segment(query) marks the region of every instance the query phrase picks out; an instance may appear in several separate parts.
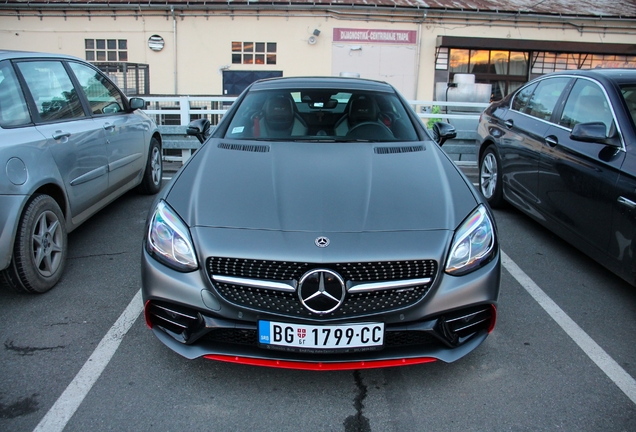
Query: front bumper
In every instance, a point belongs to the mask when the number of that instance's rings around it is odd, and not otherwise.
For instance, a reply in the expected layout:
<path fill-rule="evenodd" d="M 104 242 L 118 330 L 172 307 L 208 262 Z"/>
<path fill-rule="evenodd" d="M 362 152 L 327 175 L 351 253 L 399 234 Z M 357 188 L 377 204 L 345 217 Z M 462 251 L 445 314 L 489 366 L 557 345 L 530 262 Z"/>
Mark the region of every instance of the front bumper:
<path fill-rule="evenodd" d="M 336 318 L 322 323 L 335 324 L 373 322 L 383 322 L 385 326 L 385 344 L 380 350 L 340 351 L 331 353 L 286 351 L 259 344 L 257 326 L 258 320 L 266 320 L 304 324 L 321 325 L 320 320 L 297 318 L 256 311 L 229 303 L 216 292 L 205 272 L 180 273 L 170 269 L 153 259 L 144 249 L 142 259 L 142 281 L 146 323 L 163 343 L 179 354 L 190 359 L 201 357 L 216 360 L 275 367 L 318 370 L 355 369 L 404 365 L 436 361 L 453 362 L 468 354 L 482 343 L 494 327 L 501 272 L 499 253 L 483 267 L 467 275 L 456 277 L 441 272 L 425 297 L 412 306 L 351 318 Z"/>

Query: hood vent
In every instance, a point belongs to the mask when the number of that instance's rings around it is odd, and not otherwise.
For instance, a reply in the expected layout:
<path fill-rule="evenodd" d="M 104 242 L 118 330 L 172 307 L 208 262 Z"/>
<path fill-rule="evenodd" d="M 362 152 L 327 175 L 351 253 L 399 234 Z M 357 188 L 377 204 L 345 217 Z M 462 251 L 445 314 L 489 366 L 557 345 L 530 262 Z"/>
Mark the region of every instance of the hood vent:
<path fill-rule="evenodd" d="M 411 146 L 389 147 L 375 147 L 373 151 L 377 154 L 390 154 L 403 153 L 420 152 L 425 150 L 425 147 L 422 145 L 415 146 Z"/>
<path fill-rule="evenodd" d="M 269 152 L 269 146 L 263 145 L 257 145 L 237 144 L 219 143 L 218 148 L 229 150 L 243 151 L 250 152 L 262 153 Z"/>

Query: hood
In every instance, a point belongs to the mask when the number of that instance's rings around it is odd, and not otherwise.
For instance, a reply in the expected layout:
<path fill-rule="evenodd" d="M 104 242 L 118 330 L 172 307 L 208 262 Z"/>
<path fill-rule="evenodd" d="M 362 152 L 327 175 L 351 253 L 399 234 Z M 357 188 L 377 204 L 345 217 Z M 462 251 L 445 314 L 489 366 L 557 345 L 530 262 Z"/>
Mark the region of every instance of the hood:
<path fill-rule="evenodd" d="M 434 143 L 349 143 L 259 142 L 212 139 L 197 151 L 176 180 L 166 199 L 189 226 L 287 231 L 334 232 L 400 231 L 408 230 L 454 230 L 476 205 L 476 199 L 457 169 Z"/>

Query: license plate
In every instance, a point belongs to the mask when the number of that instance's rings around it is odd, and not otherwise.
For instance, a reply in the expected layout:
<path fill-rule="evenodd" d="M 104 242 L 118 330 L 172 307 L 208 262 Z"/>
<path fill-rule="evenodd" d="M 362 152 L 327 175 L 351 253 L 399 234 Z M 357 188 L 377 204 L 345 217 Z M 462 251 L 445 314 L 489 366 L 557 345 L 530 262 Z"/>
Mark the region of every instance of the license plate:
<path fill-rule="evenodd" d="M 266 321 L 259 321 L 258 327 L 259 333 L 259 340 L 261 344 L 286 347 L 329 350 L 338 349 L 376 347 L 383 345 L 384 329 L 384 323 L 347 324 L 343 325 L 303 325 Z"/>

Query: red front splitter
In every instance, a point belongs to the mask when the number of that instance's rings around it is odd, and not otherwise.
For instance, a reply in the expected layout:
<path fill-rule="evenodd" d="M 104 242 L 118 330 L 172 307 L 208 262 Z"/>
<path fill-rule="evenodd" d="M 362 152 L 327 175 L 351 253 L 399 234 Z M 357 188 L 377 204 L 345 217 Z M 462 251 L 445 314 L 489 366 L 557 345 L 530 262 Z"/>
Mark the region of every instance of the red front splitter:
<path fill-rule="evenodd" d="M 245 357 L 221 355 L 205 355 L 204 358 L 211 360 L 267 367 L 302 370 L 323 371 L 366 369 L 403 366 L 435 362 L 438 359 L 425 357 L 421 358 L 395 359 L 385 360 L 347 362 L 324 363 L 320 362 L 319 363 L 278 360 L 261 359 Z"/>

